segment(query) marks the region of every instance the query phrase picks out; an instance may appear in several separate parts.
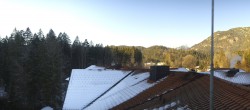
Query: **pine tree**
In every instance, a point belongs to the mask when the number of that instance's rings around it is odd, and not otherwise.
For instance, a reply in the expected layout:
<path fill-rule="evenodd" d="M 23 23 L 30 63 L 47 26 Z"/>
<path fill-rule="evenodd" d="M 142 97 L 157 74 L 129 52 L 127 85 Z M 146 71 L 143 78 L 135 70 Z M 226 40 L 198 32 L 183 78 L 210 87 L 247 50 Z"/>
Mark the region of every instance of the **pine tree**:
<path fill-rule="evenodd" d="M 8 39 L 7 37 L 1 40 L 0 58 L 0 68 L 1 66 L 0 71 L 0 73 L 6 88 L 8 88 L 10 80 L 9 82 L 9 79 L 10 75 L 8 69 L 9 63 L 7 62 L 9 62 L 8 47 Z"/>
<path fill-rule="evenodd" d="M 40 109 L 36 107 L 39 107 L 43 104 L 39 103 L 42 102 L 42 93 L 44 81 L 44 75 L 45 75 L 47 71 L 47 65 L 46 61 L 48 60 L 47 57 L 46 53 L 45 40 L 44 38 L 40 38 L 36 33 L 31 41 L 29 55 L 29 59 L 27 62 L 27 79 L 28 77 L 27 86 L 29 88 L 27 88 L 29 96 L 28 99 L 28 104 L 30 109 Z"/>
<path fill-rule="evenodd" d="M 104 49 L 104 52 L 102 57 L 103 59 L 103 65 L 106 66 L 111 66 L 111 64 L 113 61 L 112 51 L 110 47 L 108 46 L 107 45 Z"/>
<path fill-rule="evenodd" d="M 42 88 L 42 93 L 41 97 L 42 99 L 42 103 L 47 105 L 51 105 L 55 108 L 59 108 L 62 104 L 62 67 L 62 55 L 60 47 L 55 34 L 53 30 L 51 29 L 47 35 L 45 40 L 46 50 L 45 52 L 46 56 L 46 61 L 44 61 L 46 65 L 44 72 L 45 70 L 45 72 L 42 77 L 43 81 Z"/>
<path fill-rule="evenodd" d="M 65 33 L 59 33 L 58 38 L 57 37 L 59 45 L 62 53 L 63 69 L 63 76 L 64 76 L 63 78 L 69 77 L 69 74 L 71 70 L 71 51 L 70 42 L 71 42 L 68 35 Z"/>
<path fill-rule="evenodd" d="M 134 57 L 136 65 L 137 66 L 141 67 L 142 65 L 142 52 L 138 49 L 136 48 L 134 52 L 135 56 Z"/>
<path fill-rule="evenodd" d="M 3 67 L 4 61 L 4 50 L 3 43 L 1 37 L 0 38 L 0 68 L 1 66 L 0 71 L 0 87 L 4 86 L 4 71 L 3 73 L 4 69 Z"/>
<path fill-rule="evenodd" d="M 23 32 L 24 39 L 26 43 L 24 44 L 28 45 L 31 41 L 33 36 L 31 31 L 29 27 L 28 27 L 24 33 Z"/>
<path fill-rule="evenodd" d="M 81 45 L 81 43 L 78 37 L 79 36 L 77 36 L 74 41 L 71 49 L 72 54 L 71 52 L 72 56 L 71 54 L 72 58 L 71 63 L 71 68 L 74 69 L 78 69 L 82 68 L 83 64 L 83 55 L 82 57 L 83 51 Z"/>
<path fill-rule="evenodd" d="M 23 31 L 16 31 L 16 29 L 8 41 L 8 59 L 7 63 L 8 67 L 9 81 L 8 87 L 9 99 L 11 101 L 13 105 L 10 106 L 21 108 L 26 105 L 27 105 L 27 101 L 26 84 L 26 76 L 25 67 L 24 69 L 26 57 L 25 55 L 27 51 L 24 50 L 26 50 L 24 37 L 22 35 Z"/>
<path fill-rule="evenodd" d="M 83 54 L 83 68 L 86 68 L 88 65 L 88 60 L 87 62 L 88 54 L 89 44 L 87 40 L 86 38 L 82 45 L 83 52 L 82 56 Z"/>

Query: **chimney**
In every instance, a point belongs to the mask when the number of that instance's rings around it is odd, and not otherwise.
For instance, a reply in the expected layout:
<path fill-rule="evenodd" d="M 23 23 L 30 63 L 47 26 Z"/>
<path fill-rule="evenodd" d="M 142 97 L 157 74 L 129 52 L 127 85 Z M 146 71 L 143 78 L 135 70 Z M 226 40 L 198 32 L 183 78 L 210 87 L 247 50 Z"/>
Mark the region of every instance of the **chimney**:
<path fill-rule="evenodd" d="M 238 71 L 239 73 L 239 69 L 232 68 L 225 74 L 229 77 L 233 77 Z"/>
<path fill-rule="evenodd" d="M 167 73 L 168 75 L 170 71 L 169 70 L 169 66 L 151 66 L 150 69 L 150 78 L 149 79 L 153 81 L 156 81 L 166 76 L 167 76 Z"/>

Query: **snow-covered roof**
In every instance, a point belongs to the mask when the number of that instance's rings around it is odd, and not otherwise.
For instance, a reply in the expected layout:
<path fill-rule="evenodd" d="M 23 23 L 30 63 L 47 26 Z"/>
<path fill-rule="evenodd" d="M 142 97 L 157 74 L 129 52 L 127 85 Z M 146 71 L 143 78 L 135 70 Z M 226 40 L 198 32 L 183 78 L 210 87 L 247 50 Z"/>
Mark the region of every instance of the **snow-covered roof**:
<path fill-rule="evenodd" d="M 149 76 L 149 72 L 145 72 L 134 74 L 133 73 L 129 75 L 128 74 L 130 71 L 115 70 L 107 69 L 93 65 L 85 69 L 73 69 L 72 72 L 70 79 L 66 96 L 63 107 L 63 110 L 69 110 L 74 109 L 79 110 L 83 109 L 92 110 L 109 109 L 122 103 L 128 100 L 159 82 L 159 81 L 152 83 L 147 83 L 147 80 Z M 103 93 L 116 83 L 119 81 L 120 80 L 122 81 L 120 82 L 107 92 L 104 95 Z M 91 101 L 95 100 L 92 104 L 88 105 Z M 102 94 L 103 94 L 101 97 L 96 100 L 95 99 L 101 95 Z M 125 78 L 122 80 L 120 79 Z"/>
<path fill-rule="evenodd" d="M 178 68 L 176 69 L 171 69 L 171 71 L 180 72 L 187 72 L 189 71 L 185 68 Z"/>
<path fill-rule="evenodd" d="M 213 70 L 217 71 L 221 71 L 226 72 L 230 70 L 232 68 L 216 68 Z M 239 68 L 239 72 L 246 72 L 244 70 L 240 69 Z"/>
<path fill-rule="evenodd" d="M 225 72 L 227 71 L 225 70 L 217 70 L 215 71 L 214 72 L 214 76 L 219 78 L 233 83 L 246 85 L 250 85 L 250 73 L 242 72 L 241 71 L 236 73 L 233 77 L 230 77 L 226 76 Z M 201 72 L 199 73 L 206 74 L 210 74 L 210 72 Z"/>
<path fill-rule="evenodd" d="M 124 102 L 135 96 L 145 90 L 149 88 L 150 87 L 151 87 L 156 83 L 147 83 L 147 80 L 149 76 L 149 72 L 145 72 L 145 73 L 136 74 L 134 75 L 130 75 L 127 77 L 121 82 L 111 90 L 94 103 L 87 108 L 85 109 L 90 110 L 96 110 L 105 109 L 109 109 L 122 103 L 123 102 Z"/>
<path fill-rule="evenodd" d="M 102 70 L 106 68 L 98 66 L 94 65 L 92 65 L 88 67 L 85 69 L 92 70 Z"/>
<path fill-rule="evenodd" d="M 78 110 L 82 109 L 83 108 L 88 104 L 107 90 L 121 79 L 126 76 L 129 72 L 129 71 L 114 70 L 106 69 L 99 67 L 95 66 L 91 66 L 85 69 L 73 69 L 71 75 L 66 95 L 63 107 L 63 110 L 73 109 Z"/>

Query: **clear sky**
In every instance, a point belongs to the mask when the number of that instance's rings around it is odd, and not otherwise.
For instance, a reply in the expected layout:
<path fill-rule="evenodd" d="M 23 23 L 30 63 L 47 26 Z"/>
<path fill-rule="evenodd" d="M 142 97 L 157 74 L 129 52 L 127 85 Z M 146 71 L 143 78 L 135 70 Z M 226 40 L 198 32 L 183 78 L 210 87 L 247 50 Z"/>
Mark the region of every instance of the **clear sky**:
<path fill-rule="evenodd" d="M 211 0 L 0 0 L 0 36 L 2 37 L 9 36 L 15 27 L 19 30 L 25 30 L 28 26 L 34 34 L 41 28 L 46 35 L 50 29 L 53 29 L 58 36 L 58 32 L 65 32 L 70 36 L 72 43 L 76 36 L 79 36 L 81 41 L 85 39 L 91 40 L 95 43 L 101 43 L 105 45 L 116 45 L 143 46 L 162 45 L 170 47 L 177 47 L 183 45 L 191 46 L 202 41 L 211 34 Z M 215 31 L 222 31 L 237 27 L 246 27 L 250 26 L 250 0 L 215 0 Z"/>

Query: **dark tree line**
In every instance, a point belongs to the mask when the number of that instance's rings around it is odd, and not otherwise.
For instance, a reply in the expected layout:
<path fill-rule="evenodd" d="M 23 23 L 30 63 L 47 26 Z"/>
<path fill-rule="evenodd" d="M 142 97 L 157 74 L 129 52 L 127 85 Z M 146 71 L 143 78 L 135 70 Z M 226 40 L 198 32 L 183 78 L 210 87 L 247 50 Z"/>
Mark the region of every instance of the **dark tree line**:
<path fill-rule="evenodd" d="M 111 47 L 110 47 L 112 51 L 113 55 L 112 57 L 114 58 L 113 60 L 114 62 L 112 63 L 119 64 L 124 66 L 133 67 L 141 67 L 142 59 L 142 54 L 140 50 L 134 47 L 122 46 L 117 47 L 113 46 Z"/>
<path fill-rule="evenodd" d="M 25 31 L 21 30 L 14 30 L 9 37 L 0 38 L 0 87 L 5 87 L 5 91 L 9 94 L 7 100 L 0 100 L 0 106 L 5 108 L 3 109 L 40 109 L 44 106 L 51 106 L 56 109 L 61 109 L 63 103 L 65 92 L 65 78 L 69 77 L 72 69 L 86 68 L 91 65 L 97 65 L 109 67 L 112 64 L 121 64 L 125 66 L 140 66 L 142 61 L 142 52 L 134 47 L 124 47 L 104 46 L 101 44 L 94 44 L 86 39 L 82 43 L 77 36 L 72 45 L 69 36 L 65 33 L 59 33 L 57 37 L 52 28 L 45 36 L 41 29 L 36 33 L 33 34 L 28 27 Z"/>

